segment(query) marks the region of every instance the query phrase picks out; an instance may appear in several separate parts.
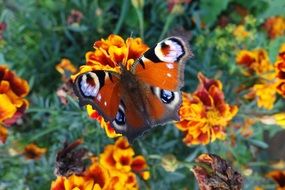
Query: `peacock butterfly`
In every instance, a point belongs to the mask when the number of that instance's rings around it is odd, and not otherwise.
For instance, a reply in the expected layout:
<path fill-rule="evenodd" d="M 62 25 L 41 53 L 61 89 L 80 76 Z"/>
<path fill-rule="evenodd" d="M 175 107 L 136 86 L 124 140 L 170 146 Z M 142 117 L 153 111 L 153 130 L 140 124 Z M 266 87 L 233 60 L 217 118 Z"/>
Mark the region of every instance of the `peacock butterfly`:
<path fill-rule="evenodd" d="M 178 112 L 181 102 L 181 94 L 180 90 L 183 85 L 184 79 L 184 61 L 193 54 L 184 39 L 174 36 L 163 40 L 148 50 L 128 69 L 124 65 L 120 64 L 120 73 L 103 70 L 96 70 L 84 73 L 77 76 L 74 82 L 74 90 L 79 99 L 80 105 L 86 105 L 90 104 L 95 109 L 103 116 L 105 120 L 110 121 L 111 125 L 117 133 L 121 133 L 127 137 L 129 141 L 133 141 L 136 137 L 141 135 L 147 130 L 159 124 L 162 124 L 172 120 L 179 120 Z"/>

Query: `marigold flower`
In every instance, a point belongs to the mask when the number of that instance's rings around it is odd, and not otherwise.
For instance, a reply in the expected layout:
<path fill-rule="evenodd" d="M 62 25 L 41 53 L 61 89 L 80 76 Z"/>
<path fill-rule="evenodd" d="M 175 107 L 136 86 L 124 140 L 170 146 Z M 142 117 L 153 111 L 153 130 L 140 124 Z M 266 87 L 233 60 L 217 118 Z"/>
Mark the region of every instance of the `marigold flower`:
<path fill-rule="evenodd" d="M 63 75 L 65 75 L 69 72 L 71 74 L 73 74 L 77 72 L 77 69 L 72 63 L 69 59 L 68 59 L 65 58 L 61 59 L 60 63 L 55 66 L 57 67 L 55 67 L 58 72 Z"/>
<path fill-rule="evenodd" d="M 146 162 L 143 156 L 139 155 L 135 156 L 134 150 L 130 146 L 128 142 L 125 138 L 121 137 L 114 143 L 116 144 L 107 145 L 102 153 L 98 157 L 91 159 L 92 163 L 81 175 L 74 175 L 64 178 L 60 176 L 51 184 L 51 190 L 69 190 L 73 189 L 96 190 L 122 190 L 120 189 L 133 190 L 138 189 L 139 185 L 136 177 L 136 173 L 142 176 L 142 179 L 147 180 L 150 176 Z"/>
<path fill-rule="evenodd" d="M 271 17 L 267 19 L 263 25 L 264 29 L 266 30 L 267 34 L 270 39 L 273 39 L 284 34 L 285 30 L 285 19 L 283 17 L 279 16 L 274 16 L 276 17 Z"/>
<path fill-rule="evenodd" d="M 285 97 L 285 44 L 283 44 L 280 49 L 279 52 L 277 59 L 276 63 L 275 61 L 276 78 L 277 79 L 276 84 L 276 90 L 281 96 Z"/>
<path fill-rule="evenodd" d="M 58 176 L 56 180 L 52 182 L 51 186 L 51 190 L 65 190 L 64 182 L 66 178 L 61 176 Z"/>
<path fill-rule="evenodd" d="M 266 109 L 271 110 L 272 109 L 276 99 L 276 92 L 275 88 L 276 84 L 274 83 L 268 83 L 264 84 L 256 84 L 253 86 L 253 90 L 257 99 L 257 103 L 258 107 L 262 107 Z"/>
<path fill-rule="evenodd" d="M 116 163 L 116 169 L 121 170 L 127 172 L 129 172 L 131 169 L 131 165 L 134 154 L 135 154 L 132 148 L 129 148 L 129 149 L 118 151 L 114 151 L 113 156 L 114 159 Z"/>
<path fill-rule="evenodd" d="M 220 81 L 206 78 L 203 74 L 199 73 L 198 76 L 200 83 L 196 90 L 193 94 L 182 93 L 182 103 L 181 107 L 179 111 L 180 118 L 180 122 L 176 123 L 177 128 L 184 132 L 185 136 L 183 140 L 185 144 L 189 145 L 196 144 L 207 144 L 216 140 L 217 139 L 224 139 L 226 135 L 225 133 L 225 129 L 230 120 L 235 116 L 238 110 L 237 106 L 231 106 L 225 102 L 224 97 L 222 90 L 222 85 Z"/>
<path fill-rule="evenodd" d="M 276 90 L 281 96 L 285 97 L 285 81 L 280 81 L 277 83 Z"/>
<path fill-rule="evenodd" d="M 282 113 L 279 113 L 271 115 L 267 116 L 269 115 L 264 116 L 258 119 L 263 123 L 269 125 L 278 125 L 283 128 L 285 128 L 285 112 L 280 112 Z"/>
<path fill-rule="evenodd" d="M 103 168 L 102 166 L 95 162 L 93 162 L 93 164 L 89 167 L 84 176 L 85 180 L 85 183 L 93 184 L 94 188 L 100 189 L 104 189 L 104 187 L 106 187 L 109 182 L 108 180 L 110 180 L 110 177 L 108 172 L 107 169 Z"/>
<path fill-rule="evenodd" d="M 120 73 L 120 68 L 119 64 L 124 64 L 122 65 L 126 66 L 128 70 L 137 58 L 138 59 L 149 47 L 145 44 L 143 42 L 141 38 L 129 38 L 126 40 L 119 36 L 114 34 L 110 34 L 106 40 L 104 39 L 95 42 L 93 47 L 96 50 L 87 52 L 85 56 L 86 60 L 86 65 L 80 67 L 80 71 L 76 74 L 71 76 L 72 81 L 79 75 L 86 72 L 96 70 L 101 70 L 112 71 Z M 109 122 L 105 122 L 102 116 L 95 110 L 93 110 L 91 106 L 87 106 L 88 115 L 92 118 L 97 120 L 100 124 L 102 128 L 104 128 L 106 132 L 108 137 L 112 138 L 116 137 L 121 136 L 121 134 L 117 134 L 111 126 Z"/>
<path fill-rule="evenodd" d="M 16 122 L 16 121 L 24 112 L 28 106 L 29 104 L 27 100 L 24 97 L 28 94 L 29 90 L 29 86 L 26 80 L 24 80 L 16 76 L 14 72 L 10 71 L 6 66 L 0 65 L 0 122 L 2 122 L 7 125 L 10 125 Z"/>
<path fill-rule="evenodd" d="M 0 126 L 0 141 L 1 143 L 5 143 L 8 135 L 8 131 L 7 128 L 1 125 Z"/>
<path fill-rule="evenodd" d="M 101 65 L 108 65 L 112 67 L 118 67 L 120 63 L 127 66 L 131 64 L 145 52 L 148 48 L 149 47 L 145 44 L 144 44 L 141 38 L 128 38 L 125 42 L 120 36 L 112 34 L 108 37 L 108 39 L 107 40 L 101 39 L 100 41 L 96 41 L 94 44 L 95 51 L 93 52 L 87 52 L 86 55 L 86 64 L 89 65 L 97 65 L 98 63 Z"/>
<path fill-rule="evenodd" d="M 251 51 L 247 50 L 242 50 L 237 54 L 236 59 L 237 64 L 239 64 L 243 66 L 247 69 L 245 75 L 250 75 L 254 73 L 254 72 L 257 74 L 265 74 L 273 71 L 273 66 L 271 65 L 269 57 L 267 53 L 264 49 L 256 49 Z"/>
<path fill-rule="evenodd" d="M 110 145 L 106 146 L 104 152 L 99 156 L 99 160 L 100 164 L 111 171 L 111 176 L 113 177 L 117 176 L 118 177 L 121 184 L 126 184 L 134 180 L 129 178 L 132 178 L 133 174 L 129 175 L 131 173 L 135 173 L 140 174 L 146 181 L 149 177 L 149 174 L 147 170 L 148 168 L 147 164 L 143 156 L 139 155 L 135 156 L 134 150 L 130 147 L 128 142 L 125 137 L 120 137 L 116 142 L 114 145 Z"/>
<path fill-rule="evenodd" d="M 285 190 L 285 171 L 277 170 L 273 171 L 272 171 L 267 174 L 267 177 L 272 179 L 273 180 L 274 180 L 277 185 L 276 190 Z"/>
<path fill-rule="evenodd" d="M 85 183 L 84 178 L 83 176 L 82 176 L 73 175 L 69 177 L 68 180 L 64 180 L 64 186 L 66 190 L 79 190 L 83 189 L 81 190 L 87 189 L 85 190 L 89 189 L 91 190 L 91 188 L 86 188 L 87 184 Z"/>
<path fill-rule="evenodd" d="M 28 159 L 35 159 L 33 160 L 39 159 L 42 155 L 46 153 L 47 149 L 45 148 L 41 148 L 39 147 L 35 144 L 30 144 L 26 146 L 24 150 L 23 155 Z"/>

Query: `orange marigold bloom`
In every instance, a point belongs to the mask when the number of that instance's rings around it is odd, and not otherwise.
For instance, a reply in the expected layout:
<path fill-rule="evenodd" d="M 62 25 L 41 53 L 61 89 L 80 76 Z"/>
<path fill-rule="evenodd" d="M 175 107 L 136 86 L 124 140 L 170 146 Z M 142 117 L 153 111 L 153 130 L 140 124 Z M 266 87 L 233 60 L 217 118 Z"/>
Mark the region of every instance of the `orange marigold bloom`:
<path fill-rule="evenodd" d="M 41 148 L 39 147 L 35 144 L 30 144 L 26 146 L 24 150 L 23 155 L 28 159 L 39 159 L 42 155 L 46 153 L 47 149 L 45 148 Z"/>
<path fill-rule="evenodd" d="M 267 174 L 267 177 L 270 178 L 275 181 L 277 185 L 276 190 L 285 190 L 285 171 L 277 170 L 273 171 L 272 171 Z"/>
<path fill-rule="evenodd" d="M 274 83 L 266 83 L 264 84 L 256 84 L 253 86 L 253 90 L 257 99 L 257 103 L 258 107 L 262 107 L 266 109 L 271 110 L 272 109 L 276 99 L 275 93 L 276 94 L 275 88 L 276 84 Z"/>
<path fill-rule="evenodd" d="M 277 77 L 276 86 L 276 90 L 281 96 L 285 97 L 285 44 L 282 44 L 281 49 L 280 47 L 279 53 L 277 59 L 276 63 L 275 61 L 276 79 Z"/>
<path fill-rule="evenodd" d="M 126 40 L 119 36 L 114 34 L 110 34 L 106 40 L 104 39 L 95 42 L 93 47 L 96 50 L 87 52 L 85 56 L 86 60 L 86 65 L 80 66 L 80 71 L 76 74 L 71 76 L 72 81 L 79 75 L 86 72 L 96 70 L 101 70 L 112 71 L 120 73 L 120 68 L 119 64 L 124 64 L 128 69 L 133 64 L 135 60 L 139 58 L 149 47 L 145 44 L 143 42 L 141 38 L 129 38 Z M 121 134 L 117 134 L 114 129 L 110 126 L 109 122 L 105 122 L 103 118 L 98 114 L 96 110 L 93 110 L 91 106 L 87 107 L 88 115 L 94 119 L 98 121 L 105 130 L 107 134 L 110 138 L 121 136 Z"/>
<path fill-rule="evenodd" d="M 123 189 L 130 190 L 134 190 L 138 189 L 139 185 L 135 174 L 140 174 L 144 180 L 149 179 L 150 175 L 148 170 L 148 166 L 143 156 L 139 155 L 135 156 L 134 150 L 131 148 L 128 142 L 125 138 L 121 137 L 114 144 L 106 146 L 104 152 L 98 157 L 91 159 L 92 163 L 81 176 L 74 175 L 67 177 L 63 177 L 59 176 L 56 180 L 52 182 L 51 186 L 51 190 L 74 190 L 72 189 L 81 190 L 119 190 Z"/>
<path fill-rule="evenodd" d="M 193 94 L 189 94 L 183 93 L 182 99 L 182 103 L 181 107 L 179 111 L 180 118 L 180 122 L 176 123 L 177 128 L 184 132 L 185 136 L 183 140 L 185 144 L 189 145 L 196 144 L 207 144 L 216 140 L 217 139 L 224 139 L 226 135 L 225 133 L 225 129 L 230 120 L 235 116 L 238 110 L 237 106 L 232 106 L 226 103 L 224 97 L 222 90 L 222 85 L 220 81 L 206 78 L 203 74 L 199 73 L 198 76 L 200 83 L 196 90 Z"/>
<path fill-rule="evenodd" d="M 280 16 L 274 16 L 276 17 L 271 17 L 267 19 L 263 25 L 264 29 L 266 30 L 267 34 L 270 39 L 273 39 L 284 34 L 285 30 L 285 18 L 284 18 Z"/>
<path fill-rule="evenodd" d="M 121 185 L 126 184 L 129 188 L 131 184 L 131 186 L 136 187 L 137 185 L 134 181 L 134 179 L 136 183 L 136 178 L 134 178 L 134 173 L 140 174 L 144 180 L 150 179 L 149 178 L 148 166 L 146 162 L 146 161 L 143 156 L 140 155 L 136 156 L 135 155 L 134 151 L 130 146 L 128 142 L 125 137 L 120 137 L 115 143 L 114 145 L 110 145 L 106 146 L 104 151 L 99 157 L 99 161 L 101 165 L 111 171 L 110 174 L 113 177 L 119 177 L 119 182 Z"/>
<path fill-rule="evenodd" d="M 7 125 L 10 125 L 16 122 L 17 119 L 20 118 L 28 106 L 29 104 L 27 100 L 24 97 L 28 94 L 29 90 L 29 86 L 26 80 L 24 80 L 16 76 L 16 74 L 8 69 L 6 66 L 0 65 L 0 122 L 2 122 Z"/>
<path fill-rule="evenodd" d="M 95 189 L 104 189 L 107 185 L 109 183 L 110 177 L 108 171 L 96 162 L 92 162 L 94 163 L 89 167 L 84 176 L 85 180 L 85 183 L 93 185 L 90 187 L 94 186 Z"/>
<path fill-rule="evenodd" d="M 57 71 L 63 75 L 64 75 L 69 72 L 71 74 L 73 74 L 77 72 L 77 69 L 72 63 L 69 59 L 64 58 L 62 59 L 61 59 L 60 63 L 55 66 L 57 67 L 55 67 Z"/>
<path fill-rule="evenodd" d="M 279 82 L 276 87 L 276 91 L 282 96 L 285 97 L 285 81 L 279 81 Z"/>
<path fill-rule="evenodd" d="M 264 49 L 257 49 L 255 50 L 250 51 L 248 50 L 242 50 L 237 54 L 236 59 L 237 64 L 239 64 L 245 67 L 246 68 L 246 72 L 245 75 L 250 75 L 254 73 L 254 72 L 257 74 L 265 74 L 273 71 L 273 67 L 271 64 L 269 57 L 267 53 Z"/>
<path fill-rule="evenodd" d="M 1 125 L 0 126 L 0 141 L 1 143 L 5 143 L 8 135 L 8 131 L 7 128 Z"/>
<path fill-rule="evenodd" d="M 101 65 L 101 67 L 107 65 L 113 68 L 117 67 L 118 70 L 119 68 L 119 64 L 122 64 L 127 66 L 127 68 L 148 49 L 148 45 L 144 44 L 141 38 L 128 38 L 125 42 L 120 36 L 112 34 L 106 39 L 108 40 L 101 39 L 100 41 L 96 41 L 94 44 L 95 51 L 91 52 L 91 51 L 86 53 L 86 65 L 93 66 L 97 65 Z"/>
<path fill-rule="evenodd" d="M 60 176 L 54 181 L 52 181 L 51 188 L 51 190 L 64 190 L 65 188 L 64 184 L 64 180 L 67 178 Z"/>

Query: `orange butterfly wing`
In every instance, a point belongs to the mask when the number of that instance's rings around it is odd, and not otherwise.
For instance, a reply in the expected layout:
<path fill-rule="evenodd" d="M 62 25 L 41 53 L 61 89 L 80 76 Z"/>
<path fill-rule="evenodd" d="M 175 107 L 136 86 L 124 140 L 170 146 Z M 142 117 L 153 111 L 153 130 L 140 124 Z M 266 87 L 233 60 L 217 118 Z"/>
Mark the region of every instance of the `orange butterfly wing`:
<path fill-rule="evenodd" d="M 99 70 L 88 72 L 80 75 L 75 79 L 74 86 L 74 91 L 79 99 L 80 105 L 85 105 L 90 104 L 95 109 L 106 119 L 110 121 L 114 119 L 118 110 L 120 99 L 119 83 L 119 79 L 117 75 L 111 72 Z"/>
<path fill-rule="evenodd" d="M 183 78 L 184 62 L 191 53 L 188 47 L 182 39 L 177 37 L 172 37 L 166 39 L 147 51 L 142 57 L 138 59 L 136 63 L 131 67 L 131 71 L 135 76 L 138 81 L 139 90 L 132 91 L 122 94 L 125 107 L 124 111 L 126 122 L 124 127 L 125 131 L 119 131 L 126 135 L 130 141 L 141 135 L 146 131 L 154 126 L 173 120 L 179 120 L 178 112 L 181 102 L 181 94 L 180 89 L 183 85 Z M 117 127 L 116 122 L 114 126 L 115 130 Z M 126 95 L 132 98 L 124 98 Z M 137 105 L 136 102 L 140 102 Z"/>
<path fill-rule="evenodd" d="M 180 75 L 179 67 L 179 63 L 176 62 L 172 63 L 161 62 L 155 63 L 149 60 L 145 60 L 143 64 L 139 64 L 136 69 L 136 74 L 137 78 L 143 81 L 151 86 L 159 87 L 162 89 L 173 91 L 179 90 L 180 86 L 182 85 L 182 81 L 180 80 L 179 73 Z"/>

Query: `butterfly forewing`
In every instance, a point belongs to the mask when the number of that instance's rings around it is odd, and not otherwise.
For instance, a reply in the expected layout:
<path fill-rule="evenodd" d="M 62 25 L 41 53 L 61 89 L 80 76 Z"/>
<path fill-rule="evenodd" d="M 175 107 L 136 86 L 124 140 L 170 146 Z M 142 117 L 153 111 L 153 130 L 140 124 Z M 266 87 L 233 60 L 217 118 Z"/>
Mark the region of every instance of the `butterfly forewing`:
<path fill-rule="evenodd" d="M 170 37 L 157 44 L 142 55 L 132 67 L 131 70 L 134 74 L 137 80 L 139 81 L 137 85 L 142 89 L 137 96 L 140 96 L 143 100 L 138 102 L 143 105 L 140 107 L 134 105 L 126 115 L 126 132 L 123 133 L 131 140 L 142 134 L 147 130 L 154 126 L 173 120 L 179 120 L 178 112 L 181 102 L 181 94 L 180 89 L 183 85 L 184 75 L 183 76 L 184 68 L 184 62 L 191 53 L 185 41 L 178 37 Z M 134 98 L 124 100 L 128 102 L 132 102 Z M 126 109 L 130 108 L 126 105 Z M 130 91 L 129 94 L 134 93 Z M 137 121 L 135 122 L 128 122 L 130 121 Z M 137 109 L 141 109 L 138 112 Z"/>
<path fill-rule="evenodd" d="M 75 79 L 74 86 L 74 90 L 76 94 L 79 98 L 80 105 L 90 105 L 100 113 L 105 119 L 110 121 L 114 119 L 118 110 L 120 100 L 119 79 L 118 75 L 112 72 L 99 70 L 91 71 L 80 75 Z"/>

